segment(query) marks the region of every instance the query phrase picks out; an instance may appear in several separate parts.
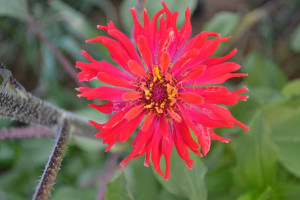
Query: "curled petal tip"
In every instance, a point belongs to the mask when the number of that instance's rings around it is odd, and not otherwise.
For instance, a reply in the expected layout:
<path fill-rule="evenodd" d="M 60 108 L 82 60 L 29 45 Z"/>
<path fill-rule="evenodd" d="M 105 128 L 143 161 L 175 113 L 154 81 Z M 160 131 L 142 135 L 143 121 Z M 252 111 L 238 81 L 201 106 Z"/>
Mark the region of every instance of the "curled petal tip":
<path fill-rule="evenodd" d="M 147 167 L 149 167 L 149 163 L 145 162 L 144 161 L 144 166 Z"/>
<path fill-rule="evenodd" d="M 101 25 L 97 25 L 97 28 L 103 30 L 108 30 L 108 27 L 106 26 Z"/>

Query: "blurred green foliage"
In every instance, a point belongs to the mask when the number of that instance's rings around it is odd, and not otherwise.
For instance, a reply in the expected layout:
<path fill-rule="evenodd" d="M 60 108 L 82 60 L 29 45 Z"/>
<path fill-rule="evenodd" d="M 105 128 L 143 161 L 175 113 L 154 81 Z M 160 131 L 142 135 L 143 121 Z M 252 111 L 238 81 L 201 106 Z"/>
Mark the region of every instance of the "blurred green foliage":
<path fill-rule="evenodd" d="M 200 7 L 195 0 L 184 1 L 165 0 L 171 10 L 179 10 L 179 26 L 184 21 L 184 9 L 189 5 L 194 13 L 192 20 L 195 34 L 201 31 L 198 27 L 198 21 L 206 31 L 218 31 L 224 36 L 232 35 L 235 42 L 229 44 L 238 47 L 239 53 L 234 60 L 244 66 L 242 70 L 250 74 L 242 82 L 230 81 L 227 87 L 236 88 L 245 84 L 249 87 L 250 99 L 231 108 L 233 116 L 250 126 L 250 132 L 245 132 L 238 128 L 217 130 L 217 132 L 233 139 L 229 144 L 214 142 L 208 156 L 204 158 L 193 157 L 195 161 L 194 170 L 188 170 L 176 155 L 172 155 L 171 178 L 167 181 L 163 180 L 154 170 L 144 167 L 142 158 L 133 161 L 123 169 L 118 168 L 107 187 L 106 200 L 131 199 L 185 200 L 190 199 L 194 200 L 215 199 L 229 200 L 233 199 L 244 200 L 292 200 L 300 198 L 300 79 L 299 60 L 300 46 L 299 1 L 288 1 L 272 13 L 266 12 L 264 16 L 253 28 L 248 24 L 242 24 L 244 14 L 228 11 L 216 12 L 209 21 L 203 21 Z M 26 21 L 26 17 L 29 12 L 45 33 L 59 50 L 75 65 L 75 60 L 84 60 L 80 54 L 80 50 L 85 49 L 94 57 L 101 60 L 109 60 L 108 52 L 101 45 L 85 45 L 84 40 L 104 33 L 96 29 L 96 24 L 104 24 L 110 20 L 130 35 L 132 25 L 128 7 L 137 6 L 137 0 L 111 1 L 107 0 L 69 1 L 0 0 L 0 58 L 24 86 L 34 94 L 60 107 L 74 111 L 82 116 L 102 122 L 107 120 L 106 116 L 87 108 L 85 100 L 77 98 L 74 88 L 78 86 L 63 69 L 61 65 L 45 44 L 35 35 Z M 18 141 L 0 141 L 0 200 L 19 199 L 30 199 L 37 184 L 54 143 L 53 139 L 35 139 Z M 55 184 L 51 199 L 66 200 L 95 199 L 98 191 L 107 158 L 107 153 L 104 153 L 105 146 L 100 142 L 72 139 Z M 147 2 L 149 16 L 161 9 L 160 0 Z M 1 119 L 0 127 L 16 126 L 21 124 Z M 234 33 L 239 27 L 243 28 L 244 34 L 241 38 Z M 249 4 L 249 12 L 257 7 Z M 275 14 L 278 20 L 270 22 Z M 221 46 L 221 51 L 227 48 L 226 44 Z M 127 156 L 127 149 L 123 155 Z"/>

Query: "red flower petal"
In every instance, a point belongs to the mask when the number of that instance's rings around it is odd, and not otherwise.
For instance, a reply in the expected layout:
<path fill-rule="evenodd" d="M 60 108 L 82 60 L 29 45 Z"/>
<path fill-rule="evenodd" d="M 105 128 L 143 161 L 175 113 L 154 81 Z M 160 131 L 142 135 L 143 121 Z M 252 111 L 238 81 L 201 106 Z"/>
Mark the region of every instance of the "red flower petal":
<path fill-rule="evenodd" d="M 90 63 L 78 62 L 76 63 L 76 67 L 81 69 L 84 73 L 86 71 L 94 74 L 94 77 L 90 77 L 94 79 L 99 72 L 104 72 L 113 74 L 115 76 L 121 77 L 129 81 L 135 80 L 134 79 L 124 72 L 108 62 L 98 61 L 99 62 Z"/>
<path fill-rule="evenodd" d="M 91 39 L 90 39 L 86 41 L 87 43 L 94 42 L 98 42 L 102 44 L 107 48 L 110 53 L 111 58 L 117 63 L 121 66 L 127 71 L 130 72 L 129 67 L 128 69 L 127 63 L 129 59 L 127 52 L 124 49 L 118 42 L 108 37 L 102 36 L 98 36 L 98 37 Z"/>
<path fill-rule="evenodd" d="M 170 132 L 168 132 L 168 135 L 162 139 L 162 152 L 165 158 L 166 168 L 165 172 L 165 176 L 164 176 L 166 180 L 168 180 L 170 176 L 170 165 L 171 157 L 173 146 L 173 141 L 172 136 Z"/>
<path fill-rule="evenodd" d="M 190 169 L 192 169 L 192 166 L 194 162 L 190 158 L 188 149 L 187 145 L 183 142 L 183 139 L 181 135 L 177 130 L 178 129 L 174 129 L 174 142 L 177 152 L 182 159 L 186 162 L 186 166 Z"/>
<path fill-rule="evenodd" d="M 180 115 L 175 112 L 174 111 L 172 108 L 170 108 L 166 111 L 168 111 L 168 115 L 171 115 L 169 116 L 175 120 L 175 121 L 180 122 L 181 122 L 181 118 Z"/>
<path fill-rule="evenodd" d="M 179 82 L 184 81 L 192 81 L 196 79 L 201 75 L 203 74 L 206 69 L 206 66 L 204 65 L 201 65 L 197 66 L 188 71 L 181 76 L 178 80 Z"/>
<path fill-rule="evenodd" d="M 89 104 L 89 106 L 94 108 L 98 110 L 103 113 L 108 114 L 110 114 L 114 112 L 118 111 L 122 109 L 126 106 L 126 102 L 125 101 L 115 102 L 109 101 L 106 103 L 101 105 Z"/>
<path fill-rule="evenodd" d="M 164 177 L 164 175 L 160 167 L 160 160 L 162 155 L 161 140 L 162 139 L 161 130 L 159 126 L 157 125 L 153 138 L 152 147 L 151 156 L 153 164 L 154 169 L 162 176 Z"/>
<path fill-rule="evenodd" d="M 240 95 L 235 94 L 234 92 L 230 92 L 227 88 L 220 86 L 210 86 L 212 87 L 208 87 L 190 88 L 186 88 L 186 91 L 190 92 L 194 92 L 200 95 L 204 98 L 204 102 L 207 104 L 216 104 L 233 105 L 237 104 L 238 100 L 242 99 L 241 98 Z"/>
<path fill-rule="evenodd" d="M 199 105 L 203 103 L 204 102 L 204 98 L 197 94 L 193 93 L 180 93 L 179 96 L 180 99 L 185 102 L 191 104 Z"/>
<path fill-rule="evenodd" d="M 132 108 L 126 113 L 125 118 L 128 119 L 133 119 L 135 118 L 143 111 L 144 107 L 143 105 L 138 105 L 140 106 L 136 106 Z"/>
<path fill-rule="evenodd" d="M 222 57 L 216 57 L 210 58 L 203 62 L 203 64 L 208 65 L 206 66 L 211 66 L 215 65 L 220 64 L 225 61 L 229 59 L 234 56 L 237 52 L 237 49 L 232 50 L 229 54 L 228 54 Z"/>
<path fill-rule="evenodd" d="M 160 119 L 159 123 L 160 125 L 161 131 L 165 139 L 166 138 L 167 138 L 169 132 L 168 127 L 168 123 L 165 117 L 163 116 L 161 116 Z"/>
<path fill-rule="evenodd" d="M 192 38 L 186 45 L 179 55 L 179 57 L 180 57 L 189 50 L 194 48 L 199 49 L 204 45 L 208 37 L 212 36 L 219 37 L 220 35 L 219 33 L 209 32 L 204 31 L 204 32 L 201 33 Z"/>
<path fill-rule="evenodd" d="M 139 56 L 134 45 L 133 44 L 127 36 L 116 28 L 113 23 L 114 22 L 110 22 L 109 24 L 108 22 L 108 26 L 107 30 L 109 35 L 117 39 L 118 41 L 126 51 L 129 56 L 130 57 L 138 61 L 141 63 L 140 57 Z"/>
<path fill-rule="evenodd" d="M 86 97 L 90 100 L 91 100 L 95 98 L 105 100 L 123 100 L 123 94 L 129 91 L 105 86 L 101 86 L 99 87 L 94 89 L 90 88 L 86 88 L 82 90 L 83 87 L 81 87 L 80 86 L 79 91 L 82 91 L 82 93 L 77 95 L 77 96 L 82 97 Z"/>
<path fill-rule="evenodd" d="M 188 147 L 195 152 L 198 152 L 199 155 L 200 153 L 198 151 L 199 147 L 198 143 L 195 142 L 191 135 L 191 134 L 189 130 L 189 126 L 188 128 L 187 124 L 183 121 L 179 123 L 174 123 L 176 129 L 178 134 L 180 134 L 183 140 Z"/>
<path fill-rule="evenodd" d="M 141 92 L 131 91 L 132 92 L 127 92 L 123 94 L 123 99 L 127 101 L 137 100 L 137 99 L 141 97 Z"/>
<path fill-rule="evenodd" d="M 136 89 L 136 86 L 132 84 L 126 80 L 120 77 L 116 76 L 113 75 L 109 73 L 102 72 L 97 74 L 97 78 L 102 82 L 110 85 L 118 87 L 122 87 L 130 89 Z"/>
<path fill-rule="evenodd" d="M 192 49 L 188 51 L 174 64 L 174 65 L 171 70 L 171 72 L 175 74 L 176 76 L 180 71 L 181 73 L 181 69 L 185 69 L 185 65 L 191 61 L 199 55 L 199 50 L 197 49 Z"/>
<path fill-rule="evenodd" d="M 133 106 L 128 106 L 126 107 L 120 111 L 118 112 L 109 119 L 106 123 L 104 127 L 104 128 L 109 129 L 107 128 L 111 128 L 117 125 L 120 121 L 124 119 L 125 115 Z"/>
<path fill-rule="evenodd" d="M 146 117 L 146 118 L 141 128 L 142 131 L 147 131 L 152 123 L 153 119 L 154 119 L 155 113 L 152 111 L 150 111 Z"/>
<path fill-rule="evenodd" d="M 170 66 L 170 57 L 168 53 L 167 52 L 163 52 L 160 58 L 160 63 L 159 65 L 163 75 L 164 74 L 165 74 Z"/>
<path fill-rule="evenodd" d="M 152 59 L 152 54 L 146 39 L 144 36 L 140 36 L 138 37 L 138 41 L 137 45 L 143 59 L 145 64 L 148 68 L 148 71 L 151 71 L 152 69 L 153 62 Z"/>
<path fill-rule="evenodd" d="M 216 140 L 227 143 L 231 140 L 230 139 L 224 138 L 214 133 L 214 132 L 210 127 L 209 129 L 210 139 L 212 140 Z"/>
<path fill-rule="evenodd" d="M 147 76 L 145 69 L 134 60 L 129 60 L 128 63 L 129 68 L 132 72 L 133 73 L 138 76 L 140 76 L 144 78 L 148 77 Z"/>

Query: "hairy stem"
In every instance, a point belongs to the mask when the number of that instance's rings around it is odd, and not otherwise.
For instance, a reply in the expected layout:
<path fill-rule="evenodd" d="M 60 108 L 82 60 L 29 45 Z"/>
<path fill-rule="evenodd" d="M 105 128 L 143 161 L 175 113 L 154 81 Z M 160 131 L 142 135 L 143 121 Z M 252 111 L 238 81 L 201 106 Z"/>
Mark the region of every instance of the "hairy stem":
<path fill-rule="evenodd" d="M 94 134 L 98 131 L 85 120 L 72 114 L 72 113 L 66 111 L 58 108 L 47 103 L 25 91 L 20 92 L 17 90 L 10 90 L 4 87 L 0 87 L 0 116 L 2 117 L 11 119 L 26 123 L 30 123 L 47 127 L 51 129 L 55 129 L 58 123 L 64 115 L 70 126 L 70 134 L 73 136 L 85 137 L 87 138 L 94 139 Z"/>
<path fill-rule="evenodd" d="M 69 136 L 69 128 L 68 124 L 65 119 L 63 119 L 59 130 L 58 131 L 56 139 L 55 145 L 50 156 L 41 179 L 35 193 L 33 197 L 34 200 L 47 200 L 49 196 L 58 172 L 60 169 L 61 163 L 65 154 L 65 152 L 67 148 Z"/>
<path fill-rule="evenodd" d="M 42 127 L 37 126 L 35 127 L 16 127 L 5 129 L 7 128 L 1 129 L 0 130 L 0 140 L 15 139 L 22 139 L 41 138 L 48 138 L 55 137 L 55 134 L 49 129 Z"/>

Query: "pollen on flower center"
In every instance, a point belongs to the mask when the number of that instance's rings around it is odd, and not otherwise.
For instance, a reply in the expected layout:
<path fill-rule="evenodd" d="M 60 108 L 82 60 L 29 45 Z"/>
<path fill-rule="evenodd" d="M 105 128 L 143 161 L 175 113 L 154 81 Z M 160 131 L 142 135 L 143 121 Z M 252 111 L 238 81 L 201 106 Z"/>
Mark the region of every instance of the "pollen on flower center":
<path fill-rule="evenodd" d="M 172 77 L 169 73 L 164 74 L 164 75 L 160 72 L 158 67 L 156 66 L 155 65 L 152 72 L 148 73 L 148 79 L 144 82 L 141 83 L 141 87 L 140 88 L 143 92 L 142 101 L 144 104 L 144 108 L 153 109 L 158 113 L 162 113 L 168 108 L 172 106 L 173 106 L 177 99 L 178 95 L 177 89 L 176 89 L 173 78 Z"/>

